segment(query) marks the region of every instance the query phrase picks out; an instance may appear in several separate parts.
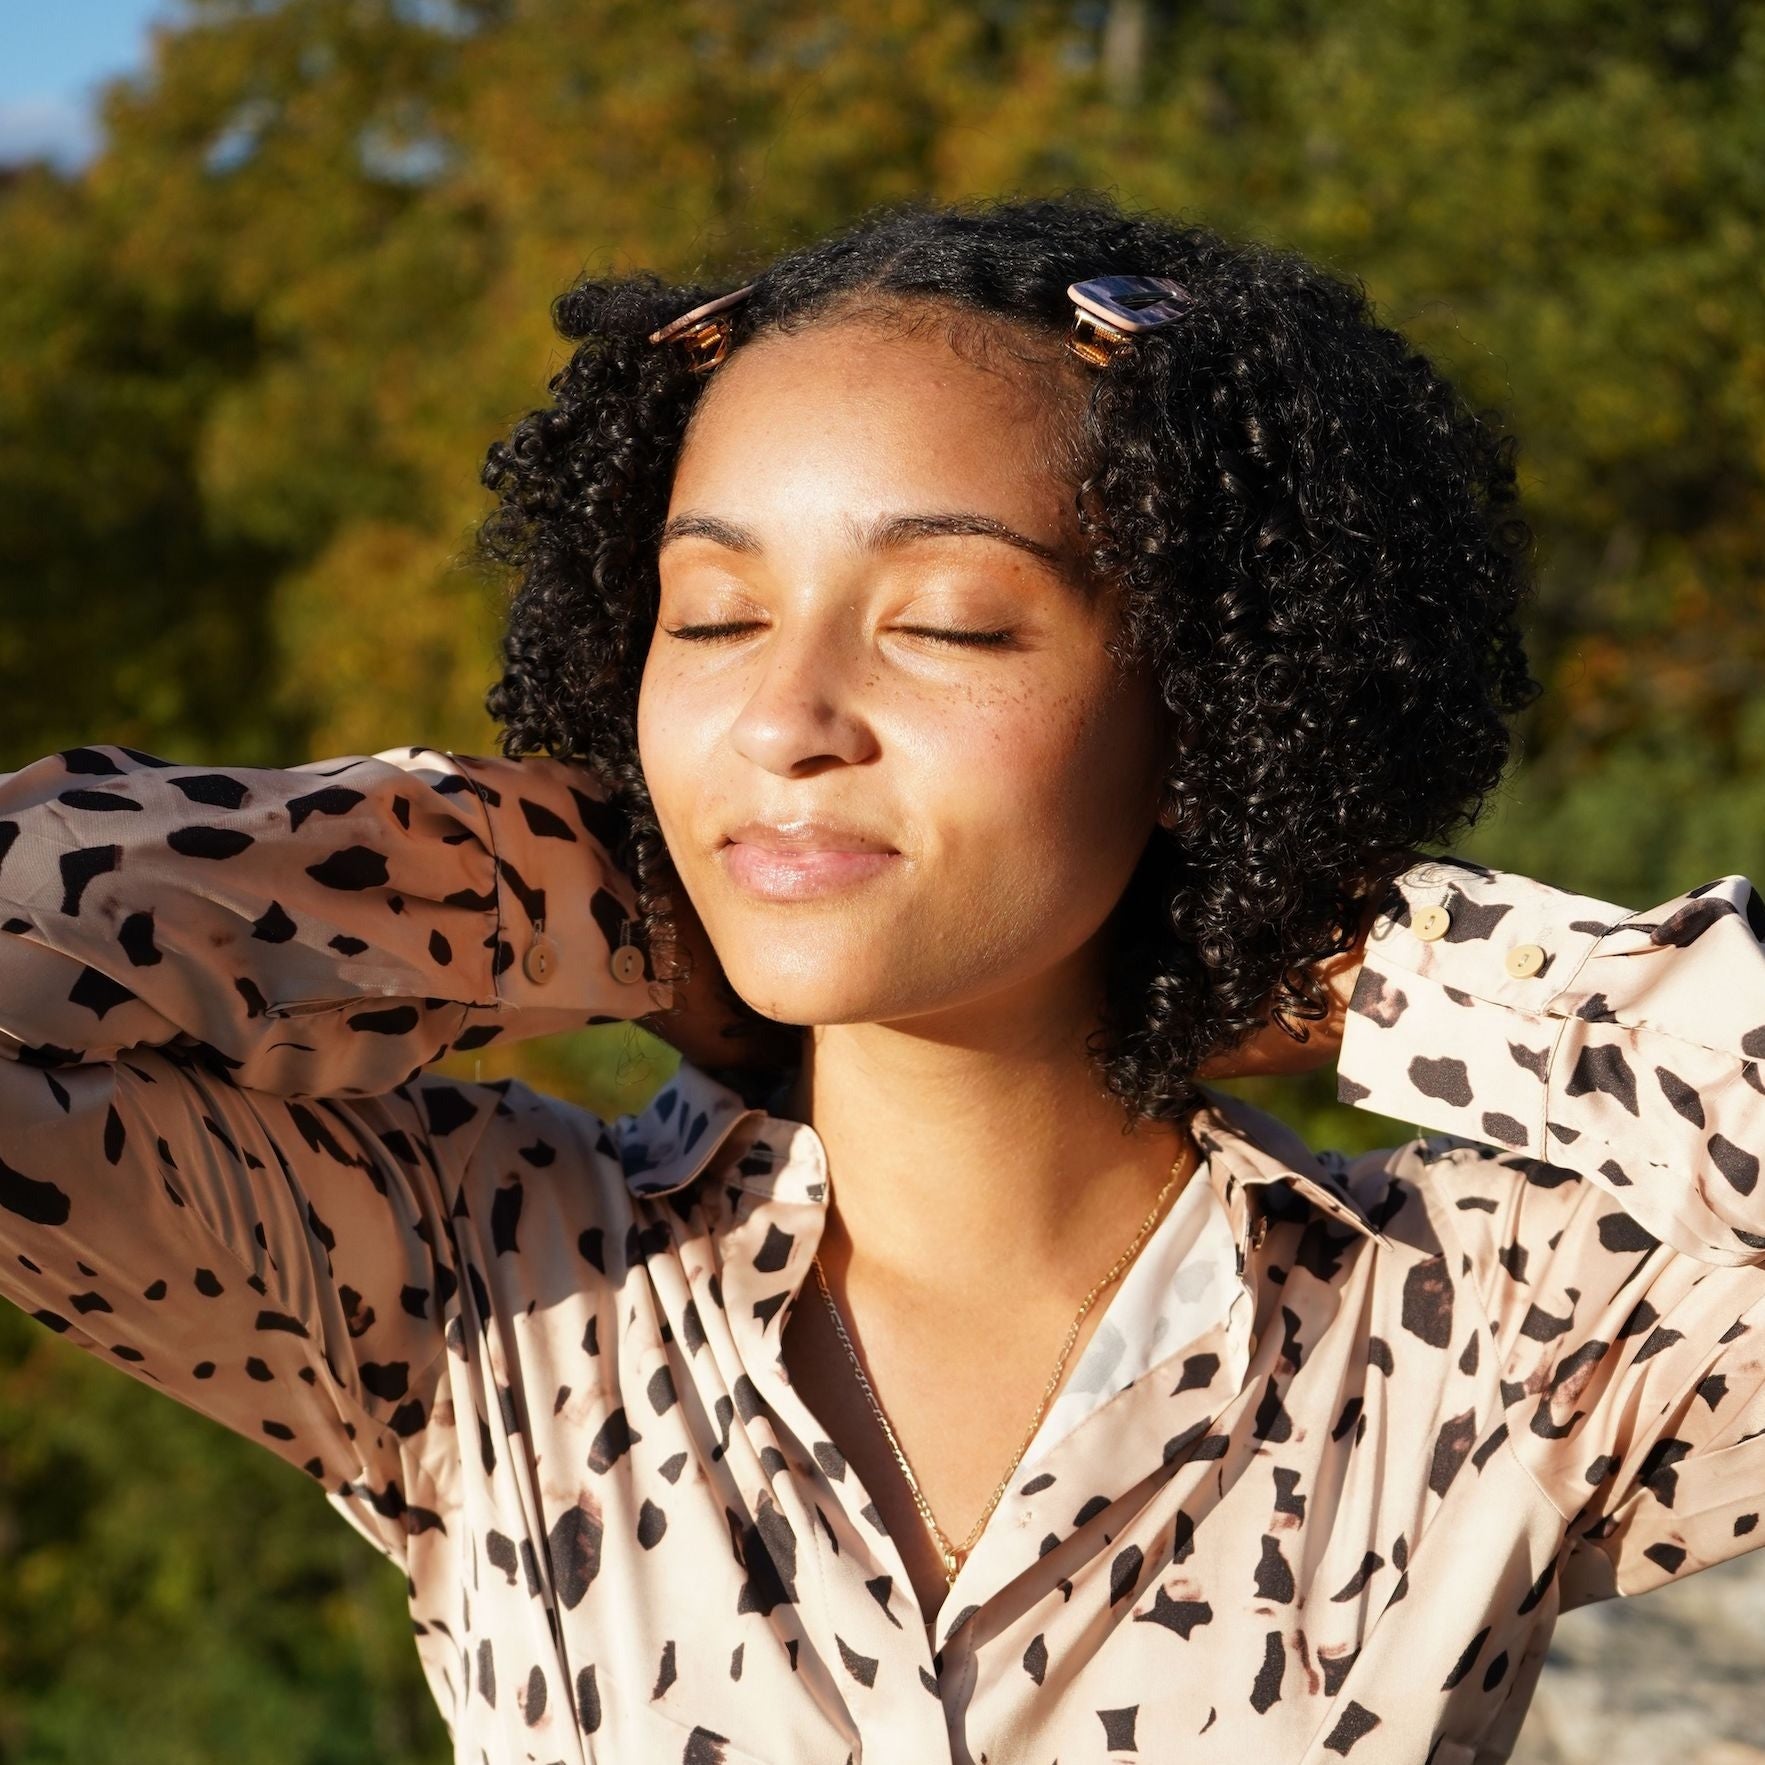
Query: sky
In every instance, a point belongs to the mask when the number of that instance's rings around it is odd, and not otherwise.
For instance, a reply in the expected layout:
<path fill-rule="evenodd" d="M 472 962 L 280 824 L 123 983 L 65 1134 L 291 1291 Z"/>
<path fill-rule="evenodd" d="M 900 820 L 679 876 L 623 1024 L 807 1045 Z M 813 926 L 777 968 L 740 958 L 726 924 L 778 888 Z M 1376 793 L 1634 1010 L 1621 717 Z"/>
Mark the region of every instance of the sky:
<path fill-rule="evenodd" d="M 107 79 L 140 70 L 146 65 L 148 21 L 174 19 L 182 10 L 179 0 L 0 0 L 0 164 L 43 155 L 70 170 L 85 162 L 96 148 L 92 104 L 95 87 Z"/>

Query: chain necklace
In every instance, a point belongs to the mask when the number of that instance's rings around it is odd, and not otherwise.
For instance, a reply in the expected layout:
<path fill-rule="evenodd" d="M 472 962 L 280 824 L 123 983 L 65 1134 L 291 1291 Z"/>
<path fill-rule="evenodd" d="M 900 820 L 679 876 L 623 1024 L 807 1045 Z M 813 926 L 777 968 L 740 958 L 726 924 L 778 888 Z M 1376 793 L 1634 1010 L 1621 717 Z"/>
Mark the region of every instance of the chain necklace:
<path fill-rule="evenodd" d="M 888 1440 L 917 1507 L 940 1551 L 947 1587 L 951 1586 L 1036 1434 L 1083 1321 L 1099 1293 L 1119 1276 L 1149 1232 L 1167 1196 L 1178 1179 L 1178 1168 L 1184 1161 L 1187 1148 L 1173 1162 L 1171 1173 L 1144 1222 L 1125 1251 L 1086 1296 L 1070 1328 L 1058 1360 L 1019 1449 L 966 1540 L 959 1546 L 953 1545 L 936 1520 L 887 1417 L 856 1354 L 823 1273 L 817 1253 L 813 1265 L 820 1290 L 836 1330 L 873 1411 Z"/>

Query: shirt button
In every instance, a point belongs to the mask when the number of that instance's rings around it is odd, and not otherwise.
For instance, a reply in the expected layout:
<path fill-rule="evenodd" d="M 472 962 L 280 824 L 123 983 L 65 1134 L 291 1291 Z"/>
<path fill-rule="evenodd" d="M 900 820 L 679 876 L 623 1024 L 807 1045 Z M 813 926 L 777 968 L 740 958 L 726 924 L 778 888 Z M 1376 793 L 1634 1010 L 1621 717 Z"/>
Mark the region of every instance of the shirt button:
<path fill-rule="evenodd" d="M 613 951 L 609 959 L 609 968 L 616 979 L 622 983 L 632 983 L 641 979 L 644 971 L 644 958 L 642 952 L 633 945 L 623 945 Z"/>
<path fill-rule="evenodd" d="M 1411 929 L 1416 937 L 1425 941 L 1435 941 L 1444 936 L 1451 923 L 1450 914 L 1443 906 L 1434 905 L 1422 908 L 1412 916 Z"/>
<path fill-rule="evenodd" d="M 528 978 L 536 984 L 545 984 L 556 971 L 558 964 L 557 947 L 548 935 L 541 933 L 536 935 L 526 952 L 523 961 L 523 969 Z"/>
<path fill-rule="evenodd" d="M 1514 947 L 1507 954 L 1506 965 L 1507 973 L 1519 979 L 1536 975 L 1546 963 L 1547 955 L 1543 948 L 1535 944 L 1522 944 Z"/>

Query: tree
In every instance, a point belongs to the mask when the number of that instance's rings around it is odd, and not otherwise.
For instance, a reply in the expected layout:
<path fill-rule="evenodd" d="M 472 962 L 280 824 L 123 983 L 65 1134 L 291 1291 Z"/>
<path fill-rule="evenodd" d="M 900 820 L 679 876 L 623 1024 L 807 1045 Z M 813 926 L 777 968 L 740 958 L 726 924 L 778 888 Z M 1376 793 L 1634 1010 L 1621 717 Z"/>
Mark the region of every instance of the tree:
<path fill-rule="evenodd" d="M 914 0 L 682 0 L 665 12 L 627 0 L 195 0 L 156 35 L 148 74 L 107 91 L 102 154 L 77 178 L 28 167 L 0 181 L 0 730 L 14 766 L 57 747 L 105 739 L 185 758 L 276 764 L 411 741 L 488 752 L 497 733 L 483 713 L 504 587 L 466 567 L 484 448 L 533 404 L 562 358 L 548 302 L 585 267 L 731 276 L 881 200 L 1090 186 L 1299 249 L 1365 282 L 1386 315 L 1516 430 L 1543 573 L 1529 634 L 1546 695 L 1520 728 L 1523 764 L 1463 851 L 1637 906 L 1729 869 L 1764 875 L 1765 295 L 1765 9 L 1753 0 L 1525 0 L 1468 7 L 1383 0 L 992 0 L 967 8 Z M 441 1728 L 416 1676 L 400 1582 L 325 1520 L 310 1486 L 9 1315 L 0 1317 L 0 1533 L 0 1759 L 412 1760 L 445 1756 Z M 672 1070 L 667 1048 L 589 1032 L 484 1057 L 484 1077 L 517 1071 L 606 1113 L 639 1106 Z M 1315 1143 L 1355 1148 L 1391 1138 L 1387 1124 L 1337 1106 L 1326 1074 L 1261 1095 Z"/>

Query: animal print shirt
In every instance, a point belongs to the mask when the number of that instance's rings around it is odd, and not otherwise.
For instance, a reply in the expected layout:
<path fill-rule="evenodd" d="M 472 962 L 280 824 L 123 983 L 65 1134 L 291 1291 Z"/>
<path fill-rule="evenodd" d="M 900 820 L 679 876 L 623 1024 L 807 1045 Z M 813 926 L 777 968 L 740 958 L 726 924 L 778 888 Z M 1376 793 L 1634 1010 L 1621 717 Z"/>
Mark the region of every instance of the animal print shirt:
<path fill-rule="evenodd" d="M 639 1114 L 608 1121 L 512 1080 L 473 1084 L 423 1071 L 442 1053 L 645 1014 L 668 993 L 608 966 L 634 907 L 597 780 L 569 762 L 462 757 L 416 746 L 280 770 L 180 765 L 115 745 L 43 757 L 0 783 L 0 1293 L 65 1338 L 304 1469 L 347 1523 L 406 1572 L 417 1648 L 461 1761 L 639 1765 L 1082 1765 L 1086 1762 L 1487 1765 L 1510 1754 L 1559 1612 L 1643 1591 L 1765 1544 L 1765 903 L 1744 876 L 1721 876 L 1642 913 L 1450 858 L 1418 864 L 1391 890 L 1372 935 L 1340 1056 L 1340 1096 L 1426 1130 L 1397 1148 L 1355 1156 L 1311 1149 L 1276 1119 L 1214 1088 L 1193 1124 L 1207 1161 L 1125 1278 L 1034 1448 L 927 1630 L 878 1508 L 786 1377 L 780 1336 L 809 1279 L 834 1175 L 812 1127 L 772 1115 L 685 1063 Z"/>

